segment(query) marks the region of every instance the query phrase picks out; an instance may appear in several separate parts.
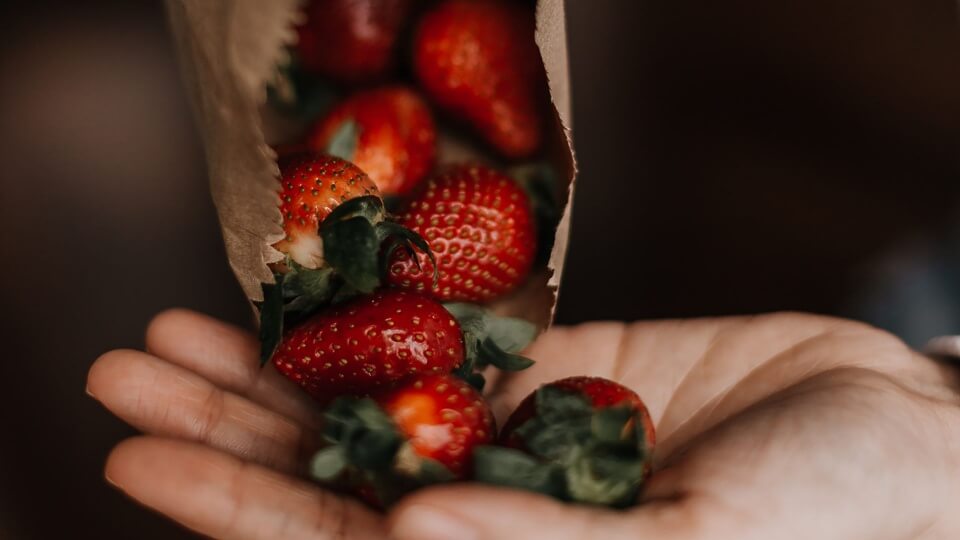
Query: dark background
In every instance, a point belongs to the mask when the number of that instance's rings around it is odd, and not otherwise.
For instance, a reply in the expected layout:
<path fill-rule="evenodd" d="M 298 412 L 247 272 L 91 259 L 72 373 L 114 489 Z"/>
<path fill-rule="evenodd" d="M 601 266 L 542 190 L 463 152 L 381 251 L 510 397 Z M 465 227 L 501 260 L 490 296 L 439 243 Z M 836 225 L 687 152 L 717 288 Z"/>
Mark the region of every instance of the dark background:
<path fill-rule="evenodd" d="M 898 331 L 897 318 L 925 323 L 902 331 L 913 340 L 956 329 L 952 304 L 929 279 L 926 263 L 950 242 L 957 223 L 960 116 L 960 34 L 951 0 L 744 0 L 712 1 L 568 0 L 576 143 L 581 166 L 572 239 L 558 318 L 560 322 L 707 315 L 795 309 L 867 318 Z M 202 149 L 190 119 L 160 2 L 81 2 L 13 2 L 0 9 L 3 40 L 0 49 L 0 215 L 2 322 L 0 473 L 0 537 L 169 538 L 187 534 L 125 500 L 102 482 L 101 466 L 112 444 L 133 433 L 83 394 L 85 372 L 97 355 L 111 348 L 141 346 L 143 329 L 152 315 L 165 307 L 185 306 L 248 325 L 247 307 L 226 265 L 205 177 Z M 934 310 L 909 306 L 918 297 L 941 303 Z"/>

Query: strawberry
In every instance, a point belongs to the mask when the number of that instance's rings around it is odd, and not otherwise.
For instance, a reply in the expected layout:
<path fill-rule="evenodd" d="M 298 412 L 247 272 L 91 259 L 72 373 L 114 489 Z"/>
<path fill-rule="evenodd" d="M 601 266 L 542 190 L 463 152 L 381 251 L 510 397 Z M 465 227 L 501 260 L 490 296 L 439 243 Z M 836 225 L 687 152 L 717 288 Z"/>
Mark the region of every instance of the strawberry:
<path fill-rule="evenodd" d="M 434 375 L 418 378 L 409 384 L 377 398 L 377 402 L 393 420 L 401 433 L 410 443 L 417 456 L 435 460 L 452 472 L 457 479 L 467 477 L 471 472 L 472 447 L 492 442 L 495 432 L 494 419 L 488 406 L 477 391 L 463 380 L 455 377 Z"/>
<path fill-rule="evenodd" d="M 511 371 L 525 369 L 533 362 L 513 353 L 525 347 L 535 335 L 535 327 L 526 321 L 504 317 L 495 317 L 476 306 L 460 304 L 443 305 L 416 293 L 394 289 L 382 289 L 371 295 L 360 296 L 321 311 L 286 332 L 272 359 L 277 370 L 322 403 L 344 394 L 359 396 L 375 394 L 421 374 L 446 374 L 456 370 L 458 375 L 481 387 L 483 379 L 474 372 L 488 365 Z"/>
<path fill-rule="evenodd" d="M 352 163 L 332 156 L 308 154 L 293 154 L 287 153 L 280 158 L 281 173 L 280 208 L 283 218 L 285 238 L 274 245 L 276 249 L 287 255 L 296 263 L 306 268 L 314 269 L 324 265 L 323 244 L 319 230 L 320 225 L 342 202 L 364 196 L 379 197 L 379 192 L 373 181 L 361 170 Z"/>
<path fill-rule="evenodd" d="M 297 28 L 298 40 L 296 51 L 300 63 L 306 71 L 349 83 L 362 82 L 382 77 L 390 68 L 397 39 L 409 11 L 409 0 L 312 0 L 305 9 L 306 21 Z"/>
<path fill-rule="evenodd" d="M 366 500 L 388 505 L 407 492 L 425 485 L 471 477 L 473 448 L 492 442 L 495 425 L 490 409 L 478 392 L 462 380 L 448 375 L 424 375 L 410 381 L 405 385 L 371 399 L 339 398 L 325 412 L 323 436 L 328 445 L 314 455 L 309 472 L 317 480 L 344 484 L 363 495 Z"/>
<path fill-rule="evenodd" d="M 652 421 L 641 398 L 633 391 L 615 382 L 599 377 L 577 376 L 554 381 L 545 386 L 586 397 L 593 409 L 601 409 L 619 406 L 627 406 L 635 410 L 643 422 L 643 430 L 648 448 L 653 448 L 655 441 Z M 537 414 L 536 392 L 526 397 L 510 416 L 501 433 L 501 441 L 510 446 L 522 448 L 522 438 L 516 433 L 517 429 Z"/>
<path fill-rule="evenodd" d="M 654 429 L 649 413 L 640 398 L 632 391 L 612 381 L 595 377 L 571 377 L 545 385 L 523 400 L 507 421 L 500 435 L 500 447 L 486 447 L 475 452 L 477 479 L 490 483 L 529 489 L 554 496 L 563 500 L 622 507 L 635 503 L 640 488 L 650 472 L 655 441 Z"/>
<path fill-rule="evenodd" d="M 400 246 L 410 251 L 413 244 L 433 257 L 425 241 L 414 233 L 387 220 L 383 202 L 373 181 L 353 164 L 336 157 L 306 153 L 289 153 L 280 148 L 278 162 L 281 170 L 280 189 L 280 205 L 285 237 L 273 246 L 287 257 L 273 266 L 276 284 L 264 284 L 264 301 L 259 303 L 261 328 L 261 361 L 266 362 L 274 352 L 283 334 L 283 327 L 303 319 L 324 305 L 361 293 L 370 293 L 380 285 L 387 252 Z"/>
<path fill-rule="evenodd" d="M 398 250 L 393 254 L 387 278 L 390 284 L 399 287 L 431 292 L 437 298 L 446 301 L 488 302 L 510 292 L 525 280 L 533 264 L 536 248 L 534 218 L 527 194 L 507 176 L 485 166 L 473 165 L 455 167 L 427 182 L 400 213 L 399 223 L 426 238 L 436 259 L 436 266 L 422 253 L 413 258 L 408 250 Z M 434 286 L 431 279 L 435 267 L 439 270 L 439 279 Z"/>
<path fill-rule="evenodd" d="M 312 127 L 306 145 L 316 151 L 327 152 L 351 161 L 370 176 L 383 195 L 407 195 L 427 173 L 433 164 L 436 148 L 436 131 L 430 110 L 421 98 L 412 90 L 404 87 L 392 86 L 357 93 L 340 103 Z"/>
<path fill-rule="evenodd" d="M 447 374 L 464 362 L 464 340 L 459 323 L 442 305 L 414 293 L 385 289 L 368 296 L 362 296 L 322 311 L 285 333 L 272 361 L 279 372 L 299 385 L 317 400 L 326 401 L 343 394 L 366 395 L 394 385 L 401 380 L 425 373 Z"/>
<path fill-rule="evenodd" d="M 416 32 L 413 47 L 413 61 L 414 69 L 423 89 L 434 102 L 469 124 L 490 144 L 506 156 L 512 158 L 526 157 L 537 151 L 542 139 L 541 95 L 544 78 L 541 60 L 534 39 L 534 15 L 531 10 L 517 3 L 504 0 L 451 0 L 439 4 L 424 16 Z"/>

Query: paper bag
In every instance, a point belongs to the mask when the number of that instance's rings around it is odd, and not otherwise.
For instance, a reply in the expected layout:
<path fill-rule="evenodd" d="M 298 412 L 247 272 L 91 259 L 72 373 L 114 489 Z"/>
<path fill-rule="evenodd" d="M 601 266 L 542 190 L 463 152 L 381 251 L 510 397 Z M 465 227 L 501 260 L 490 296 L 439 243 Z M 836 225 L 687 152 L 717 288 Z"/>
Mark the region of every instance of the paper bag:
<path fill-rule="evenodd" d="M 278 205 L 278 167 L 266 137 L 273 119 L 261 113 L 267 96 L 267 87 L 286 55 L 287 46 L 297 38 L 293 28 L 302 16 L 298 0 L 167 0 L 167 5 L 185 79 L 206 151 L 212 194 L 222 229 L 229 262 L 245 294 L 253 303 L 262 300 L 262 285 L 274 280 L 269 264 L 283 259 L 283 255 L 270 246 L 284 237 Z M 547 124 L 546 155 L 561 176 L 562 215 L 556 228 L 552 252 L 545 267 L 536 269 L 526 284 L 514 293 L 490 306 L 498 313 L 527 319 L 545 330 L 553 318 L 569 233 L 571 206 L 576 168 L 571 143 L 571 110 L 564 9 L 562 0 L 539 0 L 536 15 L 536 38 L 548 79 L 549 94 L 553 105 L 553 121 Z"/>

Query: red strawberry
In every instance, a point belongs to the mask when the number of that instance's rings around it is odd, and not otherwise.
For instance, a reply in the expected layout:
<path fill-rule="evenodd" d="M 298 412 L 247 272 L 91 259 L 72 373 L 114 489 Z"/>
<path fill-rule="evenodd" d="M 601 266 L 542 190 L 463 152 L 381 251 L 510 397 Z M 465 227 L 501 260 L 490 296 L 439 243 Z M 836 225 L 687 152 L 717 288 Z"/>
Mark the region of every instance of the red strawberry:
<path fill-rule="evenodd" d="M 475 454 L 478 479 L 490 483 L 530 489 L 565 500 L 613 506 L 627 506 L 635 503 L 640 487 L 650 472 L 655 440 L 654 427 L 646 407 L 634 392 L 612 381 L 595 377 L 572 377 L 545 385 L 523 400 L 507 421 L 500 435 L 500 443 L 506 447 L 487 447 Z"/>
<path fill-rule="evenodd" d="M 410 443 L 417 456 L 432 459 L 442 464 L 458 478 L 464 478 L 471 473 L 472 447 L 491 442 L 495 431 L 494 420 L 489 408 L 480 395 L 474 388 L 459 378 L 445 375 L 420 377 L 410 383 L 375 399 L 394 421 L 402 434 Z"/>
<path fill-rule="evenodd" d="M 387 289 L 326 309 L 286 332 L 272 360 L 278 371 L 302 387 L 317 400 L 326 401 L 343 394 L 365 395 L 393 386 L 402 380 L 426 373 L 446 374 L 458 367 L 464 360 L 464 339 L 458 322 L 441 304 L 413 293 Z"/>
<path fill-rule="evenodd" d="M 411 380 L 405 385 L 373 399 L 339 398 L 325 412 L 323 435 L 329 445 L 315 454 L 311 464 L 311 475 L 318 480 L 339 482 L 361 494 L 365 500 L 388 505 L 407 492 L 422 486 L 451 480 L 468 478 L 471 474 L 474 447 L 492 442 L 495 425 L 490 409 L 478 392 L 459 378 L 447 375 L 427 375 Z"/>
<path fill-rule="evenodd" d="M 540 95 L 544 78 L 542 64 L 534 38 L 535 23 L 532 10 L 516 3 L 502 0 L 453 0 L 441 3 L 423 17 L 414 40 L 414 69 L 426 93 L 439 105 L 473 126 L 484 139 L 511 159 L 528 156 L 540 147 L 543 121 L 540 111 Z"/>
<path fill-rule="evenodd" d="M 507 176 L 484 166 L 474 165 L 456 167 L 427 182 L 400 213 L 399 223 L 426 238 L 437 261 L 439 280 L 432 291 L 437 298 L 446 301 L 488 302 L 513 290 L 526 279 L 534 260 L 536 245 L 534 218 L 527 194 Z M 391 263 L 387 280 L 395 286 L 423 291 L 431 290 L 434 265 L 423 253 L 419 254 L 419 267 L 406 250 L 397 250 Z"/>
<path fill-rule="evenodd" d="M 308 19 L 297 28 L 299 39 L 296 48 L 300 62 L 306 70 L 344 82 L 360 82 L 382 77 L 390 67 L 396 42 L 409 10 L 409 0 L 314 0 L 304 9 Z"/>
<path fill-rule="evenodd" d="M 286 154 L 280 159 L 281 173 L 280 208 L 283 218 L 285 238 L 273 246 L 298 264 L 312 269 L 321 267 L 324 263 L 323 246 L 318 227 L 341 203 L 362 196 L 380 196 L 376 186 L 364 172 L 351 163 L 335 157 L 316 154 Z"/>
<path fill-rule="evenodd" d="M 373 182 L 354 165 L 341 159 L 325 155 L 284 153 L 280 148 L 278 160 L 281 172 L 280 207 L 286 236 L 273 246 L 287 257 L 273 265 L 275 283 L 263 285 L 263 301 L 258 304 L 260 317 L 261 362 L 269 360 L 282 338 L 284 326 L 303 319 L 334 300 L 342 301 L 357 294 L 373 292 L 380 285 L 385 261 L 389 250 L 400 246 L 409 251 L 415 246 L 433 258 L 425 241 L 413 232 L 387 220 L 383 202 Z"/>
<path fill-rule="evenodd" d="M 384 195 L 406 195 L 428 172 L 435 159 L 436 131 L 429 108 L 416 93 L 406 87 L 386 87 L 355 94 L 336 106 L 312 128 L 306 144 L 313 150 L 331 153 L 351 161 L 370 176 Z"/>

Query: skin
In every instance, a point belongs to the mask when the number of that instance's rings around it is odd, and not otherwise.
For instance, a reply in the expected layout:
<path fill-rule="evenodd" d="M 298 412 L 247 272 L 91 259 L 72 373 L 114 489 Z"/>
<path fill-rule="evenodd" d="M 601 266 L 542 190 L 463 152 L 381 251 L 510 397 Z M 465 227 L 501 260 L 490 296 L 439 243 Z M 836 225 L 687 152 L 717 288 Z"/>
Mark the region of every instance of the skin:
<path fill-rule="evenodd" d="M 500 421 L 529 392 L 541 383 L 581 373 L 612 378 L 634 389 L 645 399 L 657 427 L 656 472 L 643 497 L 645 504 L 624 512 L 567 506 L 536 495 L 467 484 L 427 489 L 410 496 L 385 517 L 300 479 L 304 463 L 315 443 L 310 434 L 318 419 L 313 404 L 272 369 L 258 370 L 255 338 L 242 331 L 196 313 L 178 310 L 161 314 L 148 326 L 146 351 L 112 350 L 96 361 L 89 374 L 88 392 L 114 413 L 147 434 L 119 443 L 106 462 L 106 479 L 134 499 L 205 535 L 222 538 L 483 540 L 509 538 L 537 539 L 784 540 L 926 540 L 960 538 L 960 378 L 953 369 L 911 351 L 892 336 L 855 322 L 797 314 L 638 323 L 597 323 L 551 330 L 528 351 L 539 363 L 528 371 L 497 381 L 491 394 Z"/>

